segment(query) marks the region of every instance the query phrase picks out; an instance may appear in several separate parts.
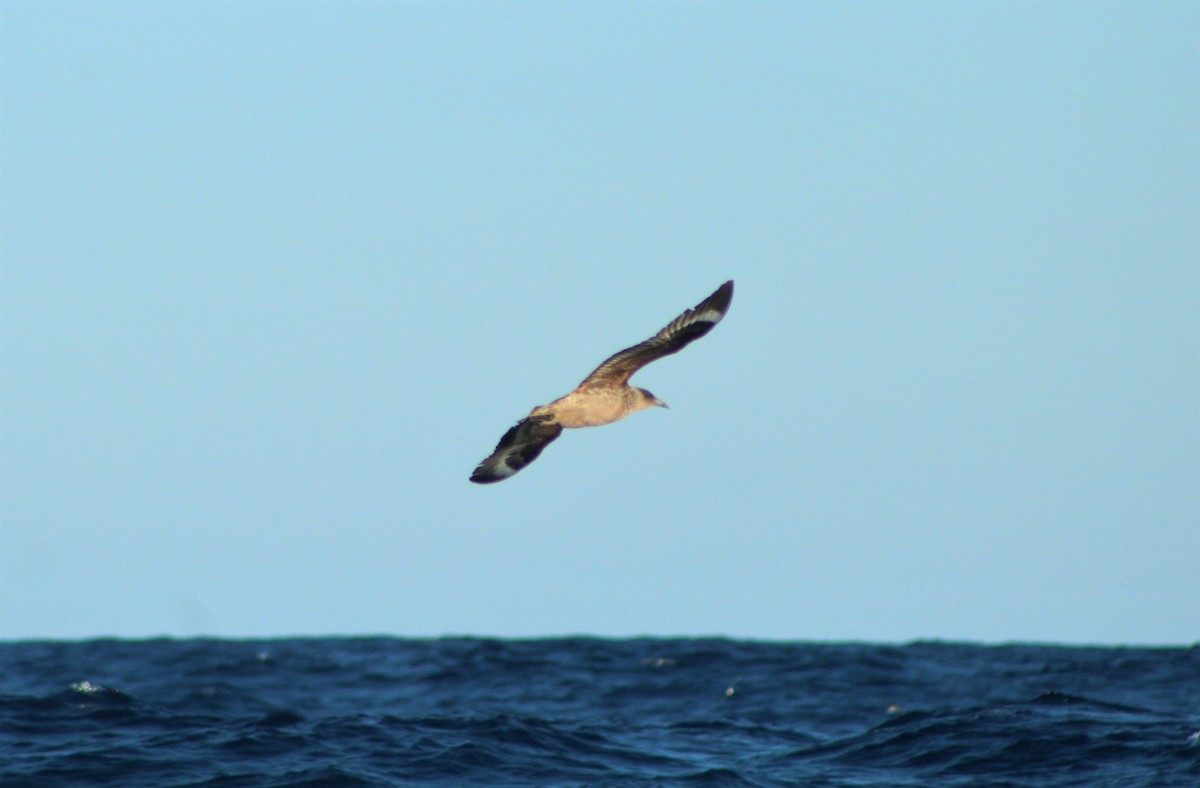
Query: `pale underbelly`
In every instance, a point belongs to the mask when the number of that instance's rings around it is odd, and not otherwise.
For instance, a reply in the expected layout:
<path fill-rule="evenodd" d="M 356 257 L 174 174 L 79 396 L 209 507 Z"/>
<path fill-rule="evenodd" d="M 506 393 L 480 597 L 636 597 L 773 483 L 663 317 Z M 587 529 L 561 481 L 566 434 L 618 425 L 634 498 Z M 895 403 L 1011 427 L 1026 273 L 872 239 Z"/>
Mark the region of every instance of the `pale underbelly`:
<path fill-rule="evenodd" d="M 605 425 L 621 419 L 628 415 L 631 411 L 623 397 L 608 395 L 586 395 L 581 392 L 571 394 L 544 407 L 535 409 L 533 413 L 552 412 L 555 416 L 555 420 L 565 428 L 576 428 Z"/>

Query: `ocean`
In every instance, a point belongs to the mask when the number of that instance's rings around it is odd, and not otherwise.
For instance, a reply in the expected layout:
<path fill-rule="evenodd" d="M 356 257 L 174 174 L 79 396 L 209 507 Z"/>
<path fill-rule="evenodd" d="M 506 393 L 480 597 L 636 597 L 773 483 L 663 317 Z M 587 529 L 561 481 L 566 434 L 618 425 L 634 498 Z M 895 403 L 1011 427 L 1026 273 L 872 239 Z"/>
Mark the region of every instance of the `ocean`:
<path fill-rule="evenodd" d="M 279 786 L 1113 786 L 1200 786 L 1200 647 L 1138 648 L 916 642 L 902 645 L 753 642 L 713 638 L 398 639 L 337 637 L 258 640 L 195 639 L 0 642 L 0 786 Z"/>

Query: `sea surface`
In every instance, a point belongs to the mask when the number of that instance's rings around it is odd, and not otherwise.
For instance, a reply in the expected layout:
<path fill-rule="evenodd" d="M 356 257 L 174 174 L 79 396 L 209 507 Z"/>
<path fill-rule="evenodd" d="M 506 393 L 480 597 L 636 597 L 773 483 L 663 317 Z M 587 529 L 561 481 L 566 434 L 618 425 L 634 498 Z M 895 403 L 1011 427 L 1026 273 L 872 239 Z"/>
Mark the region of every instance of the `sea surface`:
<path fill-rule="evenodd" d="M 405 639 L 359 638 L 34 641 L 0 643 L 0 786 L 17 786 L 632 786 L 1200 786 L 1200 647 L 1126 648 L 919 642 L 903 645 L 780 643 L 709 639 Z"/>

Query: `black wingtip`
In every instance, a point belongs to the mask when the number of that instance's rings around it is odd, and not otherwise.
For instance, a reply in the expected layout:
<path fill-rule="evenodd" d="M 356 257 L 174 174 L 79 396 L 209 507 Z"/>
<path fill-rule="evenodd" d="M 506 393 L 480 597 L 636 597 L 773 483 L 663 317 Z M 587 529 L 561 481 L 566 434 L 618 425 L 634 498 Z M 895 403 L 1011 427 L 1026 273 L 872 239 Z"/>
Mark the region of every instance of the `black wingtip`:
<path fill-rule="evenodd" d="M 704 308 L 712 308 L 717 310 L 722 317 L 728 311 L 732 299 L 734 284 L 733 280 L 728 280 L 720 286 L 707 298 L 699 304 L 697 306 L 694 311 L 699 311 Z"/>

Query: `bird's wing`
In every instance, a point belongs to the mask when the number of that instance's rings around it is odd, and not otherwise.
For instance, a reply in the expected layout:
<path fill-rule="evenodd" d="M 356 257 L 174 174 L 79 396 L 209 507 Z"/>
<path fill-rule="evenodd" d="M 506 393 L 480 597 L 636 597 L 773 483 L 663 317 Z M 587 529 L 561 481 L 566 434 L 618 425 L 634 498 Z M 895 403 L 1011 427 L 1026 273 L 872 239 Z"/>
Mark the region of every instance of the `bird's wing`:
<path fill-rule="evenodd" d="M 581 383 L 581 387 L 598 384 L 609 385 L 622 385 L 640 368 L 660 358 L 678 352 L 690 343 L 708 333 L 724 316 L 730 306 L 733 290 L 733 281 L 727 281 L 711 295 L 695 307 L 685 311 L 650 339 L 616 353 L 603 362 Z"/>
<path fill-rule="evenodd" d="M 545 447 L 559 436 L 563 428 L 549 416 L 537 416 L 523 419 L 505 433 L 490 456 L 481 462 L 470 477 L 470 481 L 481 484 L 498 482 L 513 475 L 537 458 Z"/>

